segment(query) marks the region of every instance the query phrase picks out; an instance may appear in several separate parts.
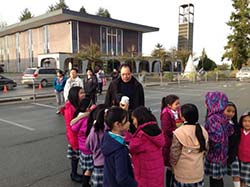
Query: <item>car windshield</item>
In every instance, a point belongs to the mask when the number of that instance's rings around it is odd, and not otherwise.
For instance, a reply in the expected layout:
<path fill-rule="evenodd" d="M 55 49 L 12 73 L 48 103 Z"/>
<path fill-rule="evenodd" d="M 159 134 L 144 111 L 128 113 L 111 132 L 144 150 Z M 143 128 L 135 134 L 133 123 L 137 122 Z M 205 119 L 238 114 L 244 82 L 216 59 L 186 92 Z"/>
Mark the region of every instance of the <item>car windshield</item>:
<path fill-rule="evenodd" d="M 24 74 L 33 74 L 35 71 L 35 69 L 26 69 L 24 72 Z"/>
<path fill-rule="evenodd" d="M 243 67 L 243 69 L 242 67 L 240 71 L 244 72 L 249 71 L 250 71 L 250 68 L 248 67 Z"/>

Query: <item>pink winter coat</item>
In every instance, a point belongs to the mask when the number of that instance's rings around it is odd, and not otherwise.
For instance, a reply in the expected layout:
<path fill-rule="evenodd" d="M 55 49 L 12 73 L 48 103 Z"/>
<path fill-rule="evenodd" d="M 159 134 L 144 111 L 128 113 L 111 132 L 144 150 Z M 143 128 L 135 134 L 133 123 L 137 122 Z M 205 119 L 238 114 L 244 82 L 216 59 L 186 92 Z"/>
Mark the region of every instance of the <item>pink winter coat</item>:
<path fill-rule="evenodd" d="M 164 135 L 158 127 L 152 127 L 157 126 L 157 122 L 149 122 L 142 125 L 138 126 L 137 130 L 132 136 L 129 141 L 129 149 L 132 156 L 132 161 L 134 169 L 135 178 L 138 183 L 138 187 L 164 187 L 164 163 L 162 155 L 162 148 L 165 143 Z M 148 135 L 157 128 L 157 133 L 153 135 Z M 144 129 L 147 128 L 147 133 L 144 132 Z"/>
<path fill-rule="evenodd" d="M 67 101 L 64 106 L 61 110 L 61 112 L 64 117 L 66 128 L 66 135 L 68 142 L 71 146 L 73 150 L 75 150 L 79 149 L 78 142 L 77 133 L 73 132 L 71 128 L 70 123 L 73 118 L 73 117 L 75 110 L 74 106 L 68 101 Z"/>
<path fill-rule="evenodd" d="M 86 146 L 86 142 L 87 138 L 86 134 L 87 128 L 87 124 L 89 113 L 90 112 L 84 112 L 86 113 L 82 113 L 72 120 L 71 121 L 70 125 L 73 132 L 77 133 L 78 138 L 79 150 L 86 155 L 92 154 L 92 153 Z"/>

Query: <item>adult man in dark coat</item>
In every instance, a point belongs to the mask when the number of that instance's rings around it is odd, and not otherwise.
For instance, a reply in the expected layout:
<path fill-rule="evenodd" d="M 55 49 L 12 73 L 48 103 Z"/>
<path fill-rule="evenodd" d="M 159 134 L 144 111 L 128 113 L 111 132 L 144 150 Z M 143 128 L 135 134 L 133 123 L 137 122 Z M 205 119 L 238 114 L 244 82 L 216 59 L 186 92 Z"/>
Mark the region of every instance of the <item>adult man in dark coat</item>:
<path fill-rule="evenodd" d="M 105 103 L 109 106 L 115 105 L 114 104 L 114 102 L 118 93 L 126 96 L 129 97 L 129 110 L 133 110 L 139 106 L 144 106 L 145 101 L 144 96 L 144 91 L 142 85 L 134 78 L 132 74 L 132 70 L 130 65 L 126 63 L 125 63 L 121 65 L 120 70 L 120 77 L 119 77 L 111 82 L 108 89 L 106 94 Z"/>
<path fill-rule="evenodd" d="M 87 69 L 87 76 L 84 80 L 84 86 L 85 96 L 91 99 L 93 105 L 94 104 L 96 103 L 96 98 L 97 100 L 96 96 L 97 88 L 98 84 L 97 79 L 92 69 Z"/>

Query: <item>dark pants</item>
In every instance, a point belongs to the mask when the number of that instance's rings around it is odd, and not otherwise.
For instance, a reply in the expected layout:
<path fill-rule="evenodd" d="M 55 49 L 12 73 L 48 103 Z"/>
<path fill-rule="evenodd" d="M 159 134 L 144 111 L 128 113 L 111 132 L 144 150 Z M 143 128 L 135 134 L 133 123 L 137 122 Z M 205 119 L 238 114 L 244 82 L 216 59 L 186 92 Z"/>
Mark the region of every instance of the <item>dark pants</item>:
<path fill-rule="evenodd" d="M 211 177 L 209 179 L 210 183 L 210 187 L 224 187 L 224 185 L 223 178 L 219 179 L 215 179 Z"/>
<path fill-rule="evenodd" d="M 166 172 L 166 187 L 172 187 L 173 186 L 173 182 L 174 176 L 171 170 L 167 169 Z"/>
<path fill-rule="evenodd" d="M 102 93 L 103 87 L 103 83 L 102 82 L 98 82 L 98 91 L 101 95 Z"/>
<path fill-rule="evenodd" d="M 97 101 L 96 94 L 90 94 L 92 95 L 89 94 L 84 95 L 88 98 L 90 98 L 92 104 L 96 104 L 96 99 Z"/>

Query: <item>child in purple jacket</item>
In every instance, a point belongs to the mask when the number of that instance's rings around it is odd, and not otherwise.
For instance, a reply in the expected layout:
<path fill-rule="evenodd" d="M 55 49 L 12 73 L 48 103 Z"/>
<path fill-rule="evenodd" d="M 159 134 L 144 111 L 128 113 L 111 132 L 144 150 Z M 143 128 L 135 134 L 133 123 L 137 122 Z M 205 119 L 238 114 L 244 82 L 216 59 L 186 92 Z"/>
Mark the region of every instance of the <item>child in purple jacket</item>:
<path fill-rule="evenodd" d="M 101 151 L 100 145 L 104 134 L 104 131 L 107 129 L 104 121 L 105 115 L 105 113 L 108 107 L 104 104 L 100 104 L 90 113 L 88 121 L 86 136 L 87 134 L 87 140 L 86 145 L 88 148 L 92 153 L 93 157 L 94 167 L 91 178 L 92 187 L 102 187 L 103 185 L 103 173 L 104 161 L 104 157 Z"/>
<path fill-rule="evenodd" d="M 205 101 L 207 109 L 207 114 L 205 124 L 205 129 L 207 130 L 209 137 L 209 150 L 205 160 L 205 172 L 210 178 L 210 187 L 224 187 L 223 176 L 227 174 L 227 166 L 228 144 L 228 138 L 234 131 L 232 125 L 230 125 L 229 121 L 224 114 L 224 110 L 228 104 L 228 99 L 225 94 L 221 92 L 216 91 L 214 92 L 208 92 L 205 97 Z"/>
<path fill-rule="evenodd" d="M 72 131 L 77 133 L 78 139 L 79 148 L 81 153 L 80 154 L 80 162 L 81 168 L 83 171 L 83 187 L 90 187 L 90 182 L 89 184 L 91 174 L 93 169 L 93 165 L 92 152 L 85 146 L 87 138 L 86 134 L 88 117 L 89 116 L 90 100 L 89 98 L 85 98 L 81 101 L 79 109 L 77 108 L 74 114 L 74 118 L 72 119 L 70 124 L 71 126 Z"/>

